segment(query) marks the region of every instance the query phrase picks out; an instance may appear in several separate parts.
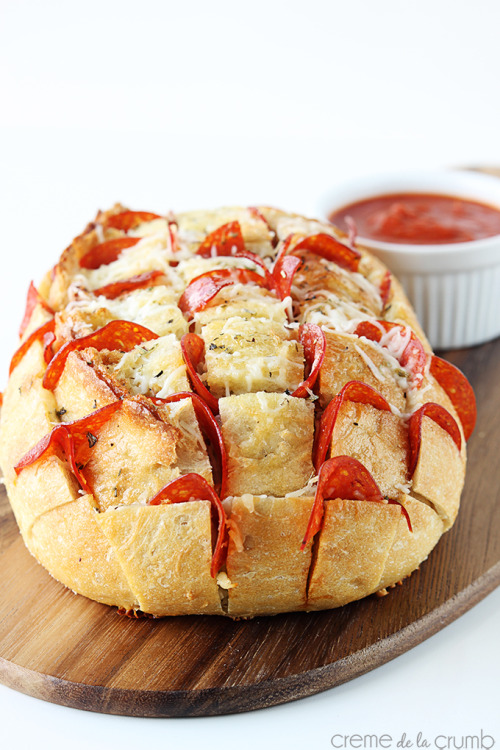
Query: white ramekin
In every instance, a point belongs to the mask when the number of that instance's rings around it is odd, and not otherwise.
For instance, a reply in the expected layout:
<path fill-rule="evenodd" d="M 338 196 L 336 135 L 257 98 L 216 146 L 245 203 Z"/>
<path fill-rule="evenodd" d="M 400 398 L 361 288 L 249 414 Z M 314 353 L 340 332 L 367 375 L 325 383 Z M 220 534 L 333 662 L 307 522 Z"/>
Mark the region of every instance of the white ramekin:
<path fill-rule="evenodd" d="M 429 338 L 434 349 L 460 348 L 482 343 L 500 335 L 500 234 L 493 237 L 469 242 L 437 245 L 410 245 L 381 242 L 358 236 L 358 244 L 367 247 L 382 260 L 401 281 Z M 378 175 L 343 184 L 325 194 L 319 201 L 318 209 L 323 220 L 334 211 L 354 202 L 379 195 L 406 192 L 443 194 L 467 198 L 500 208 L 500 179 L 489 175 L 451 169 L 447 170 Z"/>

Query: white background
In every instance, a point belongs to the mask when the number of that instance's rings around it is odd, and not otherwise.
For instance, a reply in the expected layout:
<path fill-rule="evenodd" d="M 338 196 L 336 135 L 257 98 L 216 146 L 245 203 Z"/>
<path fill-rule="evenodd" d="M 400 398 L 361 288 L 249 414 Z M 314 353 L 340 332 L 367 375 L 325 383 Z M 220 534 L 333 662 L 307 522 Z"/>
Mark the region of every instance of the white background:
<path fill-rule="evenodd" d="M 0 389 L 5 385 L 8 362 L 17 344 L 16 333 L 30 280 L 37 282 L 96 211 L 119 200 L 137 209 L 160 211 L 241 203 L 266 203 L 314 215 L 322 192 L 346 179 L 388 170 L 440 166 L 500 165 L 500 4 L 494 0 L 341 0 L 224 2 L 220 0 L 43 2 L 0 0 L 0 321 Z M 329 748 L 332 734 L 391 734 L 395 744 L 404 731 L 413 742 L 419 730 L 428 741 L 441 734 L 451 736 L 459 747 L 463 736 L 487 733 L 500 743 L 498 672 L 499 664 L 500 596 L 498 590 L 457 622 L 406 655 L 346 685 L 295 703 L 239 716 L 172 720 L 143 720 L 84 713 L 41 702 L 0 686 L 1 747 L 78 748 L 121 746 L 213 748 L 228 744 L 237 748 Z"/>

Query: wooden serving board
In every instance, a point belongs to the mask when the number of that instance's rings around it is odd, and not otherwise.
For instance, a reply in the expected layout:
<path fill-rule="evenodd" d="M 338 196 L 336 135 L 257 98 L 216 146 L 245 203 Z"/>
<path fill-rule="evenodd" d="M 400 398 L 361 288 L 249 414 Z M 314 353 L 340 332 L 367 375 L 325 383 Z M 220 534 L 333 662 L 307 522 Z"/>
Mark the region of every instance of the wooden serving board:
<path fill-rule="evenodd" d="M 160 620 L 131 620 L 118 616 L 116 610 L 75 595 L 54 580 L 28 553 L 19 535 L 3 489 L 0 498 L 0 564 L 3 578 L 0 590 L 0 681 L 17 690 L 54 703 L 100 712 L 149 717 L 210 715 L 248 711 L 304 697 L 345 682 L 390 660 L 426 639 L 470 608 L 500 583 L 500 467 L 497 460 L 500 441 L 500 339 L 482 346 L 448 354 L 448 358 L 463 370 L 476 390 L 479 410 L 477 428 L 469 444 L 468 472 L 459 517 L 453 529 L 443 537 L 429 559 L 413 575 L 383 598 L 371 597 L 334 611 L 289 614 L 236 622 L 220 617 L 187 616 Z"/>

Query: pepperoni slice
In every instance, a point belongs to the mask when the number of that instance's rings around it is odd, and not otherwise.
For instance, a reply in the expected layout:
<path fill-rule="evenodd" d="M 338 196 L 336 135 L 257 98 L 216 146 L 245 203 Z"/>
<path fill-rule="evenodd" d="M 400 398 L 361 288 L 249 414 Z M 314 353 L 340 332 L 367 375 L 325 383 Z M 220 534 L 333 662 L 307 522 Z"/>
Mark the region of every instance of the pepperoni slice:
<path fill-rule="evenodd" d="M 80 260 L 80 267 L 90 270 L 96 269 L 104 265 L 108 265 L 118 259 L 124 249 L 135 246 L 142 238 L 126 237 L 120 237 L 96 245 L 87 252 Z"/>
<path fill-rule="evenodd" d="M 214 470 L 214 483 L 216 487 L 220 487 L 219 494 L 222 499 L 227 496 L 227 457 L 221 429 L 213 414 L 205 401 L 200 396 L 195 393 L 189 392 L 180 392 L 164 398 L 154 397 L 150 399 L 154 404 L 171 403 L 190 397 L 202 432 L 216 455 L 212 467 Z"/>
<path fill-rule="evenodd" d="M 399 324 L 381 320 L 375 322 L 362 321 L 355 330 L 355 334 L 380 343 L 385 348 L 399 361 L 402 367 L 408 370 L 411 376 L 411 386 L 418 389 L 422 386 L 428 362 L 428 356 L 420 340 L 413 331 Z M 409 341 L 401 352 L 401 348 L 409 332 Z M 389 334 L 389 339 L 383 340 L 384 331 Z"/>
<path fill-rule="evenodd" d="M 124 211 L 108 218 L 105 223 L 106 226 L 122 230 L 127 231 L 136 227 L 143 223 L 152 221 L 163 217 L 155 213 L 139 211 Z"/>
<path fill-rule="evenodd" d="M 246 250 L 245 251 L 237 252 L 233 257 L 246 259 L 251 261 L 262 270 L 265 282 L 265 286 L 270 290 L 276 290 L 276 283 L 274 275 L 269 270 L 261 257 L 256 254 Z"/>
<path fill-rule="evenodd" d="M 321 528 L 324 511 L 324 502 L 329 499 L 356 500 L 384 503 L 384 499 L 381 492 L 369 471 L 356 459 L 346 456 L 337 456 L 323 463 L 319 472 L 317 488 L 311 514 L 305 535 L 301 545 L 301 551 Z"/>
<path fill-rule="evenodd" d="M 168 218 L 168 228 L 170 243 L 170 248 L 173 253 L 178 252 L 180 248 L 179 247 L 177 236 L 178 230 L 178 223 L 172 218 Z"/>
<path fill-rule="evenodd" d="M 335 263 L 345 269 L 351 271 L 357 271 L 361 257 L 359 252 L 345 245 L 331 235 L 320 233 L 306 238 L 297 244 L 293 251 L 294 253 L 300 250 L 306 250 Z"/>
<path fill-rule="evenodd" d="M 196 392 L 207 404 L 214 413 L 218 413 L 219 409 L 217 397 L 213 396 L 203 383 L 197 371 L 200 364 L 204 361 L 205 347 L 203 339 L 195 333 L 188 333 L 183 336 L 181 340 L 181 350 L 191 381 L 193 387 Z"/>
<path fill-rule="evenodd" d="M 224 287 L 238 283 L 253 283 L 268 289 L 266 279 L 257 273 L 246 269 L 230 268 L 232 269 L 221 269 L 210 271 L 199 276 L 192 280 L 185 290 L 179 301 L 178 305 L 182 312 L 190 318 L 197 312 L 204 309 L 213 297 Z"/>
<path fill-rule="evenodd" d="M 270 228 L 269 224 L 267 220 L 258 208 L 254 206 L 251 206 L 247 208 L 249 212 L 253 217 L 253 218 L 257 219 L 263 222 Z"/>
<path fill-rule="evenodd" d="M 372 387 L 360 381 L 348 381 L 337 395 L 328 405 L 322 415 L 319 427 L 316 434 L 314 450 L 314 465 L 317 472 L 325 460 L 335 424 L 340 408 L 344 401 L 350 401 L 367 404 L 381 410 L 392 411 L 389 403 Z"/>
<path fill-rule="evenodd" d="M 392 277 L 390 272 L 387 270 L 380 284 L 380 295 L 382 303 L 382 309 L 384 309 L 387 305 L 391 291 L 392 281 Z"/>
<path fill-rule="evenodd" d="M 217 256 L 230 256 L 235 254 L 235 252 L 241 252 L 245 251 L 245 245 L 240 225 L 238 221 L 232 221 L 221 226 L 207 236 L 201 244 L 196 252 L 196 254 L 206 258 Z"/>
<path fill-rule="evenodd" d="M 305 324 L 299 328 L 299 339 L 304 349 L 304 354 L 308 373 L 307 377 L 297 388 L 292 394 L 293 397 L 306 398 L 309 396 L 319 374 L 320 369 L 324 359 L 326 348 L 326 341 L 325 334 L 319 326 L 314 324 Z"/>
<path fill-rule="evenodd" d="M 234 221 L 220 227 L 216 230 L 207 236 L 195 254 L 208 258 L 226 256 L 242 258 L 249 260 L 256 264 L 263 272 L 267 287 L 273 289 L 275 285 L 274 279 L 260 256 L 245 249 L 244 239 L 242 235 L 240 225 L 238 221 Z"/>
<path fill-rule="evenodd" d="M 463 373 L 451 363 L 436 356 L 432 356 L 431 360 L 430 369 L 431 373 L 447 394 L 456 410 L 462 424 L 466 441 L 470 438 L 475 427 L 477 416 L 477 409 L 475 395 L 471 385 Z"/>
<path fill-rule="evenodd" d="M 28 291 L 24 316 L 19 331 L 19 336 L 22 337 L 29 323 L 33 311 L 37 304 L 41 304 L 44 309 L 52 315 L 54 315 L 54 311 L 44 300 L 36 288 L 33 282 L 31 282 Z"/>
<path fill-rule="evenodd" d="M 224 563 L 227 541 L 226 516 L 220 499 L 214 490 L 200 474 L 190 473 L 177 478 L 164 487 L 149 501 L 149 505 L 155 505 L 196 501 L 209 501 L 217 518 L 218 529 L 216 541 L 212 557 L 210 572 L 213 579 Z"/>
<path fill-rule="evenodd" d="M 123 401 L 116 401 L 79 420 L 57 425 L 22 457 L 14 468 L 18 476 L 23 470 L 45 456 L 60 454 L 69 462 L 71 470 L 83 491 L 91 495 L 93 491 L 83 474 L 82 470 L 90 458 L 90 453 L 98 438 L 97 434 L 102 427 L 122 405 Z"/>
<path fill-rule="evenodd" d="M 278 258 L 273 269 L 272 274 L 275 286 L 282 300 L 291 295 L 291 289 L 295 273 L 303 263 L 302 259 L 295 256 L 282 253 Z"/>
<path fill-rule="evenodd" d="M 103 296 L 109 299 L 114 299 L 122 295 L 136 290 L 153 286 L 159 278 L 164 276 L 163 271 L 152 271 L 131 277 L 123 281 L 115 282 L 93 290 L 93 294 L 97 296 Z"/>
<path fill-rule="evenodd" d="M 55 336 L 53 335 L 55 327 L 55 320 L 51 319 L 34 331 L 21 345 L 14 354 L 10 363 L 9 376 L 35 341 L 39 341 L 44 346 L 44 358 L 46 362 L 49 361 L 52 356 L 50 345 L 55 340 Z"/>
<path fill-rule="evenodd" d="M 44 389 L 54 390 L 64 369 L 67 358 L 71 352 L 91 347 L 100 350 L 106 349 L 127 352 L 143 342 L 159 338 L 157 334 L 142 326 L 132 322 L 120 320 L 113 320 L 102 328 L 85 336 L 72 340 L 63 345 L 51 361 L 47 369 L 42 382 Z"/>
<path fill-rule="evenodd" d="M 352 216 L 346 216 L 344 219 L 348 229 L 348 243 L 351 248 L 355 249 L 355 244 L 357 240 L 358 232 L 356 223 Z"/>
<path fill-rule="evenodd" d="M 461 450 L 461 436 L 460 431 L 456 422 L 452 416 L 445 408 L 438 404 L 433 402 L 428 402 L 415 412 L 411 416 L 408 423 L 409 439 L 409 477 L 412 477 L 416 468 L 421 444 L 422 424 L 423 417 L 425 416 L 431 419 L 448 433 L 454 441 L 459 451 Z"/>
<path fill-rule="evenodd" d="M 54 330 L 50 329 L 44 333 L 42 341 L 43 347 L 43 357 L 46 364 L 49 364 L 54 355 L 52 345 L 55 342 L 56 338 Z"/>
<path fill-rule="evenodd" d="M 280 246 L 277 253 L 275 261 L 274 268 L 276 268 L 276 266 L 281 259 L 288 254 L 292 242 L 293 242 L 295 235 L 291 232 L 284 240 L 279 243 Z"/>

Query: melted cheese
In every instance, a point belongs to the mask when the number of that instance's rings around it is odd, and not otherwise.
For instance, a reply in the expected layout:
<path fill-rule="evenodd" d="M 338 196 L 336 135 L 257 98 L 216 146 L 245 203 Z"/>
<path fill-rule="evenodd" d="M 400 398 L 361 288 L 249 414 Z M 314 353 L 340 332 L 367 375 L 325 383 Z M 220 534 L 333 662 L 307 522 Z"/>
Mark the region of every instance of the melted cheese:
<path fill-rule="evenodd" d="M 177 268 L 179 274 L 185 285 L 187 285 L 196 277 L 214 270 L 232 268 L 240 268 L 255 271 L 262 276 L 261 268 L 260 270 L 253 261 L 245 258 L 229 256 L 216 256 L 209 258 L 195 255 L 186 260 L 182 260 Z"/>
<path fill-rule="evenodd" d="M 149 341 L 136 347 L 123 355 L 114 368 L 114 373 L 120 380 L 126 380 L 130 391 L 135 394 L 152 395 L 162 398 L 177 392 L 190 390 L 189 382 L 179 343 L 175 335 L 171 334 L 155 340 Z"/>
<path fill-rule="evenodd" d="M 139 289 L 128 294 L 121 296 L 114 300 L 108 300 L 102 297 L 97 298 L 102 307 L 106 307 L 115 318 L 132 321 L 144 326 L 161 336 L 171 333 L 175 333 L 179 337 L 188 332 L 188 325 L 175 301 L 175 294 L 167 287 L 162 285 L 145 289 Z"/>
<path fill-rule="evenodd" d="M 167 245 L 167 239 L 163 236 L 153 235 L 145 237 L 134 246 L 124 249 L 117 260 L 107 265 L 103 265 L 96 269 L 81 269 L 80 274 L 84 277 L 86 289 L 92 290 L 151 271 L 158 270 L 163 272 L 167 278 L 170 286 L 179 297 L 182 292 L 182 285 L 177 275 L 170 266 L 170 261 L 178 259 L 171 252 Z"/>
<path fill-rule="evenodd" d="M 276 392 L 293 391 L 304 380 L 304 364 L 302 348 L 299 343 L 290 337 L 290 332 L 282 325 L 268 320 L 256 319 L 245 319 L 237 316 L 222 320 L 213 321 L 202 328 L 202 336 L 205 342 L 205 358 L 208 376 L 207 381 L 212 392 L 217 396 L 260 391 Z"/>
<path fill-rule="evenodd" d="M 81 315 L 87 314 L 98 317 L 98 311 L 106 310 L 115 319 L 135 322 L 151 330 L 160 336 L 172 333 L 181 338 L 189 329 L 188 323 L 176 303 L 174 293 L 165 285 L 141 289 L 123 295 L 113 300 L 108 299 L 104 296 L 92 297 L 75 282 L 69 289 L 70 302 L 67 307 L 67 311 L 70 315 L 75 312 Z M 87 326 L 85 333 L 90 332 L 91 327 Z"/>

